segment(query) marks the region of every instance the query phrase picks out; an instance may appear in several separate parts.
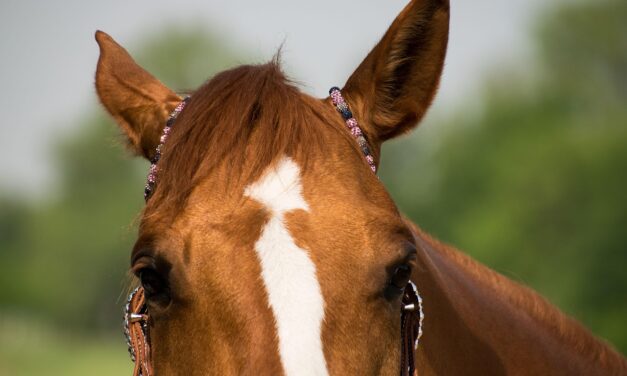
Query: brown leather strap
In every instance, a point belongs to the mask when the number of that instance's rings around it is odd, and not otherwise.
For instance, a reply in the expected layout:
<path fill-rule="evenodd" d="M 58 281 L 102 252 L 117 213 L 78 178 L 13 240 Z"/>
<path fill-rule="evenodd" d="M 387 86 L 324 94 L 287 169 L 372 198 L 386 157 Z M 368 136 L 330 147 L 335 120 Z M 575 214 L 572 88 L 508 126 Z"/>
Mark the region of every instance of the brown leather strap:
<path fill-rule="evenodd" d="M 133 376 L 153 376 L 150 356 L 151 354 L 148 333 L 149 317 L 147 313 L 145 301 L 144 290 L 140 287 L 129 302 L 128 322 L 129 342 L 135 357 L 135 367 L 133 372 Z"/>
<path fill-rule="evenodd" d="M 418 296 L 414 287 L 410 282 L 406 287 L 403 295 L 401 313 L 401 376 L 416 376 L 417 374 L 415 363 L 415 352 L 417 341 L 420 335 L 421 315 L 420 299 Z"/>

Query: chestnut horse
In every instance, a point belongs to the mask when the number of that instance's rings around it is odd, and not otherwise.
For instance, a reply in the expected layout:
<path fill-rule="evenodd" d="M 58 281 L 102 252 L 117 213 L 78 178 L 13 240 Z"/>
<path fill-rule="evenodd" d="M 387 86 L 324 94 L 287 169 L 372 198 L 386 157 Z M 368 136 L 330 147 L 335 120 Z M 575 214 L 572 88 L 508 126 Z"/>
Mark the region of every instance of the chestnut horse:
<path fill-rule="evenodd" d="M 300 92 L 285 79 L 276 61 L 256 66 L 242 66 L 219 74 L 195 91 L 173 125 L 166 144 L 159 140 L 169 115 L 183 100 L 135 63 L 127 52 L 102 31 L 95 34 L 101 50 L 96 76 L 97 91 L 102 103 L 127 136 L 131 149 L 154 162 L 159 154 L 159 174 L 141 218 L 138 239 L 132 253 L 132 269 L 144 288 L 149 321 L 152 367 L 156 375 L 398 375 L 401 362 L 400 288 L 411 278 L 424 298 L 424 335 L 415 354 L 418 375 L 627 375 L 627 363 L 622 356 L 528 288 L 511 281 L 433 239 L 404 218 L 364 158 L 364 147 L 355 140 L 355 127 L 349 129 L 330 98 L 317 99 Z M 375 167 L 378 163 L 382 142 L 412 129 L 425 114 L 437 89 L 447 48 L 449 16 L 449 0 L 414 0 L 403 10 L 380 41 L 350 77 L 340 92 L 360 125 Z"/>

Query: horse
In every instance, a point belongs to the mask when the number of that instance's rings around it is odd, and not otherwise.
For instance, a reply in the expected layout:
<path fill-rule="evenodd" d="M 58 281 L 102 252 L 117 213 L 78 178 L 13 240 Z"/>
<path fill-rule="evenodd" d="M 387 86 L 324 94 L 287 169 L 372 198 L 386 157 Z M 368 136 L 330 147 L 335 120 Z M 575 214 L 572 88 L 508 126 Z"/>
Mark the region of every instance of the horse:
<path fill-rule="evenodd" d="M 95 32 L 100 51 L 95 84 L 100 101 L 125 134 L 131 151 L 153 162 L 145 191 L 147 202 L 141 216 L 138 238 L 131 252 L 131 268 L 142 288 L 130 298 L 127 320 L 137 375 L 556 375 L 627 375 L 627 362 L 624 357 L 530 289 L 512 281 L 433 238 L 403 216 L 373 171 L 378 167 L 382 143 L 414 128 L 422 119 L 436 94 L 448 46 L 449 0 L 412 0 L 401 12 L 381 39 L 340 89 L 334 87 L 329 97 L 318 99 L 303 93 L 283 75 L 278 58 L 262 65 L 244 65 L 217 74 L 184 100 L 134 62 L 128 52 L 102 31 Z M 419 321 L 417 304 L 424 307 L 424 325 Z M 405 324 L 414 322 L 410 337 L 405 338 Z M 407 287 L 416 284 L 422 300 Z M 418 348 L 413 348 L 422 330 Z"/>

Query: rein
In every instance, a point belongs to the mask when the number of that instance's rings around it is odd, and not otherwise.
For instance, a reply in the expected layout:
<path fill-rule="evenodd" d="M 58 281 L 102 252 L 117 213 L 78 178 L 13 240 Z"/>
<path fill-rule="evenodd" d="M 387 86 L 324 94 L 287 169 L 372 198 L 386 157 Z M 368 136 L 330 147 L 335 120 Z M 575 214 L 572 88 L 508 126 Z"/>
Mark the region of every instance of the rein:
<path fill-rule="evenodd" d="M 134 364 L 133 376 L 153 376 L 149 330 L 150 324 L 150 318 L 143 288 L 141 286 L 134 289 L 129 296 L 124 311 L 124 332 L 130 356 Z M 419 340 L 422 335 L 422 326 L 424 318 L 422 300 L 413 282 L 410 281 L 405 287 L 400 308 L 401 322 L 401 353 L 400 376 L 416 376 L 415 357 L 414 353 L 418 346 Z M 332 101 L 337 110 L 342 116 L 350 133 L 355 139 L 360 148 L 369 167 L 375 174 L 377 169 L 365 135 L 354 117 L 342 95 L 339 88 L 333 87 L 329 92 Z M 144 192 L 144 197 L 146 201 L 151 197 L 156 185 L 158 168 L 157 164 L 161 157 L 164 144 L 176 119 L 191 98 L 187 97 L 181 101 L 170 115 L 164 128 L 155 155 L 151 160 L 151 164 Z"/>

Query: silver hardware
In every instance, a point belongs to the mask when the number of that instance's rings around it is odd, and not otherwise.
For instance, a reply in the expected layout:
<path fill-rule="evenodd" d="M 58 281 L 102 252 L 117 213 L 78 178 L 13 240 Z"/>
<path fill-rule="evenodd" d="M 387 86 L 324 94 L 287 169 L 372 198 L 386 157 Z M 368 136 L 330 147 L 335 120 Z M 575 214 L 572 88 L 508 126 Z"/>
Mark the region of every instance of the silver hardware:
<path fill-rule="evenodd" d="M 146 315 L 140 314 L 130 313 L 128 316 L 128 321 L 132 323 L 133 322 L 142 321 L 146 320 Z"/>
<path fill-rule="evenodd" d="M 415 351 L 418 347 L 419 341 L 423 333 L 423 326 L 424 314 L 423 309 L 422 298 L 419 293 L 415 284 L 411 281 L 410 282 L 410 283 L 413 289 L 416 294 L 418 301 L 419 319 L 419 323 L 418 334 L 416 338 L 414 349 Z M 414 306 L 414 304 L 410 304 L 412 305 L 405 306 L 404 308 L 405 310 L 409 306 Z M 415 310 L 415 306 L 411 310 Z"/>

